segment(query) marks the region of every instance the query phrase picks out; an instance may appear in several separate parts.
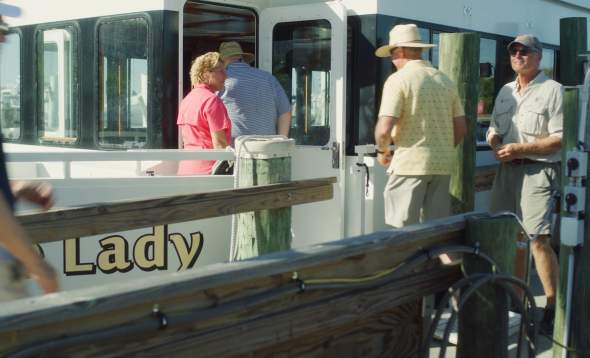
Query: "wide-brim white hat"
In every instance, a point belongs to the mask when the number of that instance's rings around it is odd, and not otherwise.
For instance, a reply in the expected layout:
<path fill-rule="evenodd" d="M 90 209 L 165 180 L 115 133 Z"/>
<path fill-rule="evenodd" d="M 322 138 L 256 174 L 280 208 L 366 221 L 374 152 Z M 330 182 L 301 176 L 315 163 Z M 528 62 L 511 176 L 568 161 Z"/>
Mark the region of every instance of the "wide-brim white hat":
<path fill-rule="evenodd" d="M 17 17 L 21 15 L 21 10 L 19 7 L 12 5 L 6 4 L 2 2 L 0 2 L 0 15 L 2 16 L 13 17 Z"/>
<path fill-rule="evenodd" d="M 402 25 L 397 25 L 393 27 L 389 34 L 389 44 L 379 47 L 375 52 L 376 57 L 390 57 L 391 50 L 397 47 L 410 47 L 428 49 L 436 46 L 435 45 L 422 42 L 417 26 L 414 24 L 406 24 Z"/>

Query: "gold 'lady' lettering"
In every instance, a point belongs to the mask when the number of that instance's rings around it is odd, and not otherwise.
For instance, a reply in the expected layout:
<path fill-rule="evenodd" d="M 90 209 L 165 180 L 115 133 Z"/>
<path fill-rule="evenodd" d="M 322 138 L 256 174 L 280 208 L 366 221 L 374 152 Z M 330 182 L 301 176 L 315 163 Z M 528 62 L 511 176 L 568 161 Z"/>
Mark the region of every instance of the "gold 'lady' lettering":
<path fill-rule="evenodd" d="M 97 263 L 100 270 L 107 274 L 113 273 L 117 271 L 122 272 L 129 272 L 133 267 L 133 263 L 128 260 L 128 255 L 129 249 L 127 241 L 121 236 L 117 235 L 113 235 L 98 241 L 103 249 L 97 256 Z"/>
<path fill-rule="evenodd" d="M 151 234 L 144 235 L 137 239 L 134 245 L 134 261 L 137 266 L 144 271 L 163 270 L 167 269 L 167 246 L 166 236 L 167 226 L 154 226 Z"/>
<path fill-rule="evenodd" d="M 80 263 L 80 247 L 79 238 L 74 239 L 63 240 L 63 254 L 64 258 L 63 263 L 63 270 L 65 275 L 68 276 L 96 274 L 96 266 L 92 263 Z"/>
<path fill-rule="evenodd" d="M 202 232 L 190 233 L 191 239 L 191 243 L 188 243 L 182 234 L 175 233 L 169 235 L 169 239 L 174 245 L 180 262 L 180 266 L 178 269 L 178 271 L 189 269 L 193 267 L 202 250 L 204 242 Z"/>

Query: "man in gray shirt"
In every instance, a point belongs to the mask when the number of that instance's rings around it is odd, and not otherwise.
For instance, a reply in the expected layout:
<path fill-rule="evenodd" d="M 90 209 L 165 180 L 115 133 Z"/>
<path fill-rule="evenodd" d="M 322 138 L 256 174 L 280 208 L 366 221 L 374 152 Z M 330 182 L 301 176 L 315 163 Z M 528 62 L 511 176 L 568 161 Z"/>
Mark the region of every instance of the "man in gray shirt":
<path fill-rule="evenodd" d="M 563 87 L 558 83 L 548 78 L 539 68 L 542 55 L 542 47 L 537 38 L 531 35 L 520 35 L 507 46 L 510 54 L 511 65 L 517 76 L 516 80 L 505 85 L 500 91 L 496 99 L 489 129 L 487 135 L 487 140 L 501 163 L 497 172 L 492 189 L 491 212 L 508 211 L 516 213 L 522 220 L 528 234 L 534 237 L 531 246 L 537 270 L 547 298 L 547 305 L 541 327 L 547 333 L 552 330 L 554 313 L 556 285 L 558 270 L 557 257 L 550 245 L 551 229 L 551 210 L 554 204 L 553 194 L 559 190 L 562 130 L 563 130 Z"/>

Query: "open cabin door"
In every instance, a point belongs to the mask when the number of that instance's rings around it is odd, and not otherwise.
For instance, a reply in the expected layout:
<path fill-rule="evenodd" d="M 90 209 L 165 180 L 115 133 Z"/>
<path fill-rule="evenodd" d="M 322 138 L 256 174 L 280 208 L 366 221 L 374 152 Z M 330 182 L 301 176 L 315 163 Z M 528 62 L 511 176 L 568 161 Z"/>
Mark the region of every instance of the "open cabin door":
<path fill-rule="evenodd" d="M 339 239 L 344 236 L 344 164 L 346 59 L 347 55 L 346 39 L 347 29 L 346 9 L 338 1 L 324 3 L 268 8 L 260 12 L 260 67 L 274 74 L 286 91 L 292 106 L 292 119 L 290 137 L 296 139 L 296 148 L 293 159 L 292 174 L 293 179 L 301 179 L 334 176 L 339 180 L 334 188 L 334 198 L 330 201 L 308 205 L 303 205 L 293 208 L 294 247 L 314 243 Z"/>

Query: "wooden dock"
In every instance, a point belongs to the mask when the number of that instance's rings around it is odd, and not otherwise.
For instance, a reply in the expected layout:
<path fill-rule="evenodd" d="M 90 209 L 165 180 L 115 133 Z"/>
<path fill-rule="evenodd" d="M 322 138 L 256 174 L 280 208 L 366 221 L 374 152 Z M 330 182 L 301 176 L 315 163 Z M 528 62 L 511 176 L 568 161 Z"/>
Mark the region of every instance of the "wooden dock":
<path fill-rule="evenodd" d="M 415 357 L 419 352 L 425 330 L 422 309 L 423 297 L 445 290 L 461 277 L 459 266 L 443 266 L 437 257 L 430 257 L 429 249 L 464 243 L 470 214 L 451 217 L 403 229 L 384 231 L 295 250 L 285 251 L 233 263 L 216 264 L 202 269 L 155 275 L 132 282 L 120 282 L 98 287 L 54 294 L 6 303 L 0 313 L 0 354 L 10 356 L 26 356 L 42 354 L 68 356 L 116 356 L 134 354 L 203 356 L 248 355 L 322 355 Z M 99 205 L 21 216 L 21 220 L 36 242 L 49 242 L 77 236 L 83 236 L 136 228 L 155 223 L 163 224 L 269 208 L 282 207 L 328 199 L 332 196 L 333 177 L 192 195 Z"/>
<path fill-rule="evenodd" d="M 400 357 L 416 357 L 424 330 L 422 318 L 422 297 L 446 289 L 461 276 L 457 266 L 447 267 L 440 264 L 438 259 L 424 260 L 408 269 L 403 265 L 418 255 L 424 255 L 427 248 L 462 243 L 467 217 L 461 215 L 401 230 L 392 230 L 264 256 L 238 262 L 213 265 L 206 268 L 150 277 L 139 281 L 114 283 L 106 286 L 60 293 L 7 303 L 0 314 L 0 352 L 4 355 L 35 355 L 40 353 L 65 356 L 96 355 L 112 356 L 138 354 L 212 356 L 246 354 L 263 355 L 333 355 L 372 356 L 388 354 Z M 91 209 L 97 215 L 104 215 L 112 209 L 80 208 L 79 214 Z M 28 225 L 46 222 L 39 216 Z M 217 214 L 234 210 L 211 209 Z M 71 219 L 70 214 L 62 216 L 59 222 Z M 272 191 L 281 187 L 272 184 Z"/>

